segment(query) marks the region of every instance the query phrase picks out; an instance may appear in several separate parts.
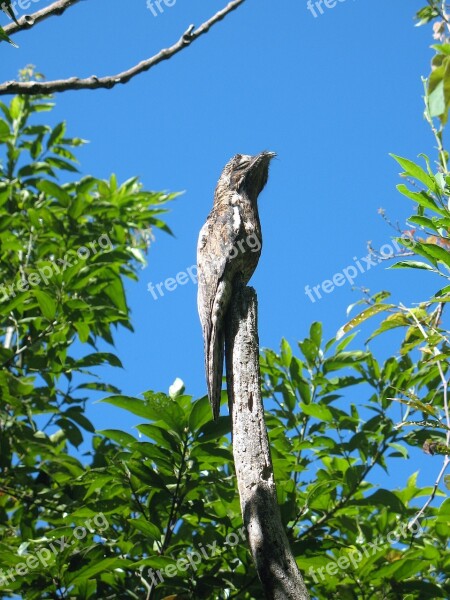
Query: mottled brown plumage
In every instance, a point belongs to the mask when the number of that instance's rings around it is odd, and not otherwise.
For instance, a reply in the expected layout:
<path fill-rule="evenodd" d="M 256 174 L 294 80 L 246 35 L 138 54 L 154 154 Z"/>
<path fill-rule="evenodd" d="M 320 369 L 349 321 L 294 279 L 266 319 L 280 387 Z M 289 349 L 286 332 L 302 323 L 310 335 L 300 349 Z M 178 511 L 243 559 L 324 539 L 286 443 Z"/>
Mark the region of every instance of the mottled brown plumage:
<path fill-rule="evenodd" d="M 213 208 L 200 232 L 197 253 L 198 275 L 198 309 L 203 331 L 205 355 L 205 366 L 209 400 L 212 407 L 214 419 L 219 417 L 224 353 L 224 326 L 226 313 L 233 293 L 233 288 L 239 280 L 245 286 L 256 268 L 261 253 L 262 239 L 257 204 L 258 197 L 267 182 L 270 161 L 276 154 L 269 152 L 263 152 L 255 156 L 237 154 L 226 165 L 216 187 Z"/>

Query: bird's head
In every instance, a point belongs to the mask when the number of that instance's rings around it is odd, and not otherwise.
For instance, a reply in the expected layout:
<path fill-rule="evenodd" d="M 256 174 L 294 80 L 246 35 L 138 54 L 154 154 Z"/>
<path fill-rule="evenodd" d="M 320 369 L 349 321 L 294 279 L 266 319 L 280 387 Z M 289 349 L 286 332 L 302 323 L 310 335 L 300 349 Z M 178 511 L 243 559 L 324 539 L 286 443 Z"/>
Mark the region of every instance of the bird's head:
<path fill-rule="evenodd" d="M 270 161 L 277 155 L 273 152 L 264 151 L 259 154 L 254 156 L 237 154 L 228 162 L 223 171 L 218 183 L 217 190 L 234 192 L 247 195 L 252 201 L 256 201 L 259 195 L 267 183 Z"/>

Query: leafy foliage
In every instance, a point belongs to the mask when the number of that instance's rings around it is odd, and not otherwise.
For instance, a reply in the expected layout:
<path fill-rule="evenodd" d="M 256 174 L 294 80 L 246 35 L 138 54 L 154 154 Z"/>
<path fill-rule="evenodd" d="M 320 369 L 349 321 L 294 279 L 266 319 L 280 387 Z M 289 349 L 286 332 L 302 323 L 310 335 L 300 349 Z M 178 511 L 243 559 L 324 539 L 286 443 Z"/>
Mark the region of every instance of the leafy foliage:
<path fill-rule="evenodd" d="M 431 73 L 427 81 L 426 99 L 427 103 L 427 112 L 431 118 L 438 117 L 443 125 L 447 122 L 450 99 L 450 46 L 448 37 L 449 17 L 446 12 L 447 6 L 440 0 L 429 0 L 428 5 L 417 12 L 416 17 L 419 26 L 430 22 L 434 22 L 433 27 L 434 39 L 440 43 L 434 45 L 433 48 L 436 52 L 431 63 Z"/>
<path fill-rule="evenodd" d="M 5 154 L 0 169 L 0 300 L 1 335 L 0 362 L 0 597 L 20 596 L 28 600 L 112 598 L 183 599 L 261 598 L 261 591 L 246 544 L 234 474 L 228 416 L 212 424 L 207 397 L 194 400 L 177 384 L 169 395 L 149 391 L 140 398 L 127 397 L 111 385 L 95 379 L 91 368 L 104 364 L 121 367 L 118 355 L 97 350 L 101 340 L 111 343 L 117 326 L 132 328 L 122 278 L 135 279 L 155 229 L 169 230 L 160 217 L 173 195 L 144 191 L 136 178 L 119 185 L 114 176 L 107 180 L 79 176 L 75 152 L 83 140 L 67 137 L 65 123 L 51 127 L 34 122 L 40 112 L 51 110 L 50 97 L 15 97 L 9 105 L 0 104 L 0 145 Z M 267 349 L 261 355 L 262 387 L 282 520 L 311 596 L 319 600 L 445 599 L 450 597 L 450 556 L 448 551 L 450 500 L 440 488 L 421 489 L 413 472 L 404 487 L 391 490 L 376 485 L 381 472 L 394 472 L 397 464 L 422 447 L 435 462 L 443 459 L 442 476 L 449 459 L 448 361 L 450 346 L 442 315 L 450 294 L 450 283 L 415 307 L 392 303 L 384 291 L 357 302 L 365 308 L 340 329 L 336 338 L 324 342 L 321 323 L 314 323 L 295 351 L 284 339 L 279 352 Z M 436 113 L 431 96 L 437 87 L 426 83 L 426 116 L 437 141 L 439 156 L 437 170 L 424 155 L 421 164 L 396 156 L 408 184 L 398 188 L 413 203 L 414 257 L 393 267 L 428 270 L 430 275 L 449 280 L 450 181 L 442 135 L 446 112 Z M 139 417 L 136 437 L 118 429 L 96 431 L 83 412 L 91 390 L 106 392 L 104 402 Z M 376 315 L 383 318 L 367 341 L 394 329 L 405 332 L 397 353 L 380 362 L 366 345 L 364 350 L 353 349 L 356 328 Z M 434 1 L 418 14 L 423 23 L 442 16 Z M 74 452 L 86 437 L 93 447 L 83 458 Z M 74 344 L 90 350 L 75 359 Z M 419 520 L 416 514 L 425 497 L 429 499 Z M 445 499 L 437 506 L 430 504 L 434 494 Z M 432 117 L 440 116 L 439 130 Z"/>
<path fill-rule="evenodd" d="M 119 391 L 105 383 L 92 380 L 91 368 L 104 364 L 121 366 L 116 354 L 96 350 L 100 339 L 113 344 L 113 331 L 120 325 L 132 329 L 123 284 L 123 276 L 135 279 L 155 229 L 170 231 L 161 219 L 166 204 L 174 195 L 145 191 L 135 178 L 120 185 L 113 175 L 108 181 L 89 176 L 77 181 L 78 169 L 74 150 L 85 142 L 81 139 L 67 137 L 65 122 L 53 127 L 33 123 L 38 114 L 53 107 L 48 97 L 15 97 L 8 106 L 1 102 L 0 141 L 5 156 L 0 165 L 0 317 L 2 346 L 0 350 L 0 468 L 2 473 L 0 489 L 0 514 L 2 537 L 1 563 L 6 567 L 21 561 L 11 551 L 22 543 L 21 552 L 39 543 L 46 529 L 43 522 L 52 523 L 51 528 L 68 525 L 69 506 L 78 508 L 81 497 L 71 485 L 84 471 L 82 464 L 68 453 L 68 444 L 78 448 L 83 439 L 83 430 L 93 434 L 94 428 L 84 414 L 86 390 Z M 77 340 L 94 350 L 76 359 L 70 351 Z M 58 177 L 65 172 L 73 181 L 61 184 Z M 37 597 L 41 597 L 42 586 L 37 583 Z"/>

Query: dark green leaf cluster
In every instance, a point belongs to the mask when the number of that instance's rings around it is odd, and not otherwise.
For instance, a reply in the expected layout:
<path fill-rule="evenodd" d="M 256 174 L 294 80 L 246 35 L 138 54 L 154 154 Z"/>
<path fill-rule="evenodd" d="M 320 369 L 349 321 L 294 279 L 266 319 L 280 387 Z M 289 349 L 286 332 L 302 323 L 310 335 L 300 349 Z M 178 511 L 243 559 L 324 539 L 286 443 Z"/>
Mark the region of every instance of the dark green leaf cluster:
<path fill-rule="evenodd" d="M 449 593 L 448 583 L 442 586 L 442 575 L 449 570 L 450 558 L 447 552 L 447 539 L 450 529 L 438 527 L 431 518 L 414 534 L 406 527 L 416 512 L 414 499 L 428 492 L 417 488 L 416 474 L 411 476 L 405 489 L 380 489 L 373 483 L 378 467 L 396 472 L 393 460 L 408 458 L 407 445 L 417 446 L 430 429 L 405 436 L 393 421 L 394 395 L 413 382 L 428 389 L 429 396 L 436 395 L 435 386 L 440 374 L 425 362 L 416 366 L 408 354 L 390 358 L 380 365 L 370 352 L 349 351 L 347 347 L 353 336 L 339 342 L 332 338 L 322 348 L 320 323 L 311 325 L 310 336 L 298 344 L 302 358 L 295 357 L 286 340 L 282 343 L 280 355 L 268 349 L 261 359 L 265 395 L 276 407 L 267 416 L 282 514 L 307 585 L 314 598 L 358 599 L 363 598 L 446 598 Z M 448 499 L 437 513 L 444 519 L 450 507 Z M 347 399 L 348 394 L 357 397 L 355 404 Z"/>
<path fill-rule="evenodd" d="M 0 569 L 18 568 L 23 572 L 22 561 L 41 550 L 45 553 L 50 543 L 83 523 L 94 514 L 84 503 L 85 490 L 76 484 L 86 473 L 85 465 L 69 454 L 69 446 L 80 446 L 86 431 L 91 436 L 95 429 L 83 412 L 91 390 L 115 393 L 119 390 L 96 379 L 95 368 L 102 365 L 122 366 L 114 353 L 97 350 L 100 340 L 113 344 L 114 331 L 120 326 L 132 329 L 124 288 L 124 277 L 136 279 L 155 231 L 161 229 L 170 232 L 161 217 L 173 195 L 145 190 L 135 177 L 119 185 L 114 175 L 107 181 L 90 176 L 78 179 L 77 161 L 73 151 L 85 141 L 67 136 L 65 122 L 52 127 L 36 123 L 36 117 L 53 106 L 49 97 L 15 97 L 9 105 L 0 103 L 0 378 Z M 16 576 L 16 581 L 2 580 L 6 571 L 0 572 L 0 595 L 5 598 L 5 589 L 27 591 L 35 598 L 55 597 L 68 582 L 63 577 L 64 571 L 82 563 L 86 552 L 96 564 L 105 552 L 95 532 L 88 530 L 82 542 L 72 535 L 71 550 L 63 547 L 55 564 L 68 564 L 51 577 L 42 564 L 34 565 L 29 576 Z M 106 462 L 106 441 L 95 438 L 94 464 Z M 91 348 L 81 356 L 73 347 L 77 340 Z M 87 580 L 93 569 L 83 580 L 86 595 L 92 586 Z M 60 177 L 71 178 L 67 183 L 60 183 Z M 108 558 L 117 558 L 115 549 Z"/>
<path fill-rule="evenodd" d="M 441 15 L 441 4 L 440 0 L 429 0 L 428 5 L 419 10 L 416 14 L 416 18 L 419 26 L 426 24 L 432 21 L 437 18 Z"/>

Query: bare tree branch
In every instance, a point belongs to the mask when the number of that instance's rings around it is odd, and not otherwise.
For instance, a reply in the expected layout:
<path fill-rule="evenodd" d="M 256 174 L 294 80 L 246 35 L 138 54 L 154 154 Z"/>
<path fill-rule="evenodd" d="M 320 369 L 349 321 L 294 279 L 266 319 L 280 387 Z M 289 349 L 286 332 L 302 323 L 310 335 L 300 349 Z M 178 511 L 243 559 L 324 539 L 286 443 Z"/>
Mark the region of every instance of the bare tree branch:
<path fill-rule="evenodd" d="M 106 88 L 110 89 L 119 84 L 124 84 L 139 74 L 149 70 L 161 62 L 169 59 L 187 47 L 200 36 L 208 32 L 210 28 L 240 6 L 246 0 L 233 0 L 225 7 L 196 29 L 192 24 L 176 43 L 168 48 L 163 49 L 153 56 L 141 62 L 127 70 L 115 75 L 100 77 L 93 75 L 87 78 L 82 79 L 75 77 L 45 82 L 37 81 L 9 81 L 0 85 L 0 95 L 15 94 L 32 95 L 49 94 L 71 90 Z M 64 3 L 69 5 L 69 0 Z M 80 0 L 72 0 L 72 3 Z"/>
<path fill-rule="evenodd" d="M 79 0 L 58 0 L 52 4 L 30 15 L 24 15 L 18 19 L 18 24 L 13 22 L 3 28 L 5 32 L 10 36 L 24 29 L 29 29 L 38 23 L 52 16 L 60 16 L 71 6 L 81 1 Z"/>
<path fill-rule="evenodd" d="M 264 410 L 261 397 L 259 362 L 259 346 L 257 326 L 257 300 L 254 288 L 239 286 L 233 293 L 228 312 L 228 321 L 225 332 L 227 386 L 232 424 L 233 453 L 242 514 L 250 549 L 267 600 L 309 600 L 309 596 L 298 568 L 282 523 L 279 510 L 269 443 L 264 418 Z"/>

